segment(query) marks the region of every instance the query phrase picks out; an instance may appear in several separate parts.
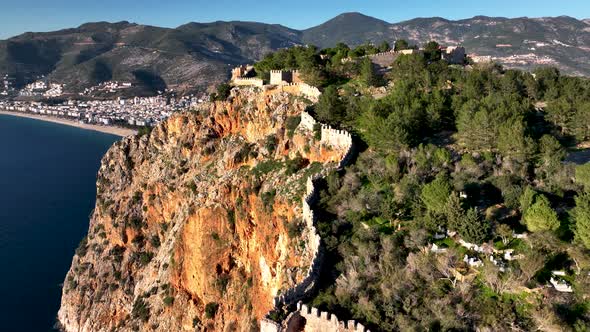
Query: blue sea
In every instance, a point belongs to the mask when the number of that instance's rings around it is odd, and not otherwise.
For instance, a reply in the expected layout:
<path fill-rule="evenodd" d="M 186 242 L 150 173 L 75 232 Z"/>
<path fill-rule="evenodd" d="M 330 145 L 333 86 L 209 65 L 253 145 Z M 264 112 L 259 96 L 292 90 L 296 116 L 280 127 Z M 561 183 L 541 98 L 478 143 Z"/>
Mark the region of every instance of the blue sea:
<path fill-rule="evenodd" d="M 95 183 L 102 156 L 119 137 L 115 136 L 37 120 L 0 115 L 0 332 L 39 332 L 52 331 L 60 303 L 61 287 L 76 247 L 87 231 L 90 215 L 95 203 Z"/>

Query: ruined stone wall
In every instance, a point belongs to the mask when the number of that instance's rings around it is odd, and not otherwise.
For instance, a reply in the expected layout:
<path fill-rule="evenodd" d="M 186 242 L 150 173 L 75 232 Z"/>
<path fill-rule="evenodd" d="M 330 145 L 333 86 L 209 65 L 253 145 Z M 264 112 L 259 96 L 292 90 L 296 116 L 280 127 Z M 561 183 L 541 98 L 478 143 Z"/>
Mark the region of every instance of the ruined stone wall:
<path fill-rule="evenodd" d="M 321 93 L 318 88 L 305 83 L 298 83 L 300 89 L 300 93 L 305 96 L 309 97 L 311 99 L 316 99 L 316 100 L 320 97 Z"/>
<path fill-rule="evenodd" d="M 293 70 L 292 73 L 292 82 L 295 83 L 303 83 L 302 79 L 301 79 L 299 70 Z"/>
<path fill-rule="evenodd" d="M 452 46 L 454 47 L 449 47 L 444 51 L 442 52 L 441 56 L 442 60 L 446 60 L 449 64 L 463 64 L 465 61 L 466 56 L 466 52 L 464 47 L 458 47 Z"/>
<path fill-rule="evenodd" d="M 279 85 L 276 89 L 281 92 L 286 92 L 294 95 L 303 96 L 315 102 L 319 99 L 321 93 L 318 88 L 312 86 L 305 83 L 289 83 L 285 84 Z"/>

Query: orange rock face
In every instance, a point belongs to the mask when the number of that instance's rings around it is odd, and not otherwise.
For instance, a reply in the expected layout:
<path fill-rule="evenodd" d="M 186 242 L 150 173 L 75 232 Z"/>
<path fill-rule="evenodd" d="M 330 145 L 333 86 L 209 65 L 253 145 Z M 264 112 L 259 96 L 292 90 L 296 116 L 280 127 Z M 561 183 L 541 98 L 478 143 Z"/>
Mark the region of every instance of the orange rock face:
<path fill-rule="evenodd" d="M 301 227 L 301 198 L 304 192 L 306 175 L 342 158 L 343 152 L 323 146 L 313 139 L 313 133 L 300 129 L 290 130 L 285 127 L 290 117 L 298 117 L 307 104 L 286 94 L 266 94 L 244 89 L 233 92 L 232 101 L 215 103 L 200 111 L 178 114 L 156 127 L 148 136 L 123 139 L 112 147 L 103 159 L 97 182 L 97 204 L 90 222 L 88 237 L 78 249 L 64 283 L 62 302 L 58 318 L 66 331 L 131 331 L 138 330 L 175 331 L 213 330 L 217 331 L 258 330 L 258 320 L 273 306 L 272 300 L 279 292 L 301 281 L 312 258 L 305 245 L 307 233 Z"/>

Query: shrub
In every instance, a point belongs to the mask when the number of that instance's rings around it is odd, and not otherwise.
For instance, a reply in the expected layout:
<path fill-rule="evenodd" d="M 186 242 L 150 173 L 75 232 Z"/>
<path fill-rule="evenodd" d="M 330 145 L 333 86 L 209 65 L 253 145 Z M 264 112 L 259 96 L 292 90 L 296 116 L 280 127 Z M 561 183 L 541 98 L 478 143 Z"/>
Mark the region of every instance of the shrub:
<path fill-rule="evenodd" d="M 575 220 L 575 233 L 577 238 L 586 248 L 590 249 L 590 193 L 585 193 L 575 198 L 576 206 L 573 210 L 572 214 Z"/>
<path fill-rule="evenodd" d="M 79 245 L 76 250 L 76 255 L 80 256 L 78 257 L 83 257 L 87 254 L 88 248 L 87 241 L 88 241 L 87 237 L 85 237 L 80 241 Z"/>
<path fill-rule="evenodd" d="M 287 133 L 289 138 L 292 138 L 296 129 L 300 123 L 301 121 L 301 117 L 299 116 L 290 116 L 292 117 L 288 117 L 286 121 L 286 125 Z"/>
<path fill-rule="evenodd" d="M 126 249 L 124 248 L 126 247 L 116 245 L 116 246 L 112 248 L 109 252 L 109 256 L 112 257 L 113 260 L 118 263 L 121 263 L 123 259 L 123 255 Z"/>
<path fill-rule="evenodd" d="M 285 221 L 286 226 L 289 238 L 296 238 L 300 236 L 303 230 L 303 224 L 297 220 L 290 222 Z"/>
<path fill-rule="evenodd" d="M 151 237 L 150 242 L 153 247 L 156 248 L 160 247 L 161 244 L 160 239 L 158 235 L 155 235 Z"/>
<path fill-rule="evenodd" d="M 163 300 L 164 304 L 169 307 L 170 306 L 174 303 L 174 298 L 170 296 L 166 296 Z"/>
<path fill-rule="evenodd" d="M 151 252 L 142 252 L 140 253 L 139 254 L 139 260 L 140 266 L 144 266 L 150 263 L 154 256 L 155 255 Z"/>
<path fill-rule="evenodd" d="M 137 136 L 139 137 L 147 135 L 149 135 L 153 129 L 153 127 L 147 126 L 143 126 L 138 129 Z"/>
<path fill-rule="evenodd" d="M 590 190 L 590 163 L 586 163 L 586 164 L 576 166 L 575 171 L 575 180 L 582 185 L 583 185 L 586 190 Z"/>
<path fill-rule="evenodd" d="M 317 123 L 315 125 L 314 123 L 313 130 L 314 136 L 313 136 L 315 141 L 320 141 L 321 139 L 321 124 Z"/>
<path fill-rule="evenodd" d="M 227 218 L 230 225 L 230 226 L 234 227 L 234 226 L 236 222 L 235 210 L 233 209 L 228 209 L 227 212 Z"/>
<path fill-rule="evenodd" d="M 130 221 L 130 224 L 132 228 L 136 230 L 140 230 L 143 226 L 143 221 L 140 217 L 136 216 L 133 216 Z"/>
<path fill-rule="evenodd" d="M 272 212 L 273 207 L 276 194 L 276 190 L 273 190 L 262 193 L 261 198 L 265 209 Z"/>
<path fill-rule="evenodd" d="M 265 147 L 269 154 L 271 155 L 275 152 L 277 147 L 278 141 L 275 135 L 270 135 L 266 137 L 265 142 Z"/>
<path fill-rule="evenodd" d="M 211 303 L 207 303 L 205 307 L 205 313 L 207 318 L 210 319 L 214 318 L 218 310 L 219 306 L 220 305 L 214 302 L 209 302 Z"/>
<path fill-rule="evenodd" d="M 146 322 L 149 320 L 150 312 L 150 308 L 148 303 L 146 303 L 144 299 L 140 297 L 135 302 L 133 306 L 132 313 L 133 318 L 135 318 L 139 319 L 144 322 Z"/>
<path fill-rule="evenodd" d="M 486 219 L 482 218 L 476 209 L 473 208 L 468 210 L 465 214 L 460 220 L 457 230 L 461 236 L 464 240 L 471 243 L 480 244 L 484 242 L 488 238 L 490 231 L 490 224 Z"/>

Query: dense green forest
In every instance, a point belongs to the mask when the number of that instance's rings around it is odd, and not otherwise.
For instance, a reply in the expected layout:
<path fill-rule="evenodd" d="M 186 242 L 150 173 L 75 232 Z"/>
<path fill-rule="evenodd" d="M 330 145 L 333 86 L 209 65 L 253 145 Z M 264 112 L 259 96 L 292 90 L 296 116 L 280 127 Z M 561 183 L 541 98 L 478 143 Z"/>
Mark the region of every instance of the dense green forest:
<path fill-rule="evenodd" d="M 360 151 L 356 160 L 343 170 L 331 173 L 322 184 L 318 225 L 327 254 L 318 295 L 308 302 L 319 309 L 336 313 L 340 319 L 356 319 L 375 331 L 476 330 L 500 331 L 513 330 L 557 330 L 590 331 L 590 164 L 577 166 L 565 161 L 568 154 L 577 152 L 590 137 L 590 79 L 563 76 L 555 68 L 539 68 L 533 73 L 504 69 L 497 65 L 450 66 L 440 59 L 437 43 L 428 43 L 424 55 L 400 55 L 383 76 L 364 55 L 389 50 L 389 45 L 372 46 L 366 45 L 353 50 L 343 44 L 321 51 L 313 47 L 298 47 L 271 54 L 255 65 L 258 75 L 265 77 L 271 69 L 300 69 L 305 82 L 323 87 L 324 91 L 313 111 L 320 120 L 355 133 Z M 458 239 L 497 250 L 492 263 L 489 253 L 476 252 L 460 245 Z M 572 293 L 559 293 L 550 284 L 551 277 L 572 287 Z M 510 248 L 515 259 L 506 259 L 501 253 Z M 463 261 L 466 256 L 480 263 L 473 267 Z M 411 48 L 406 42 L 393 46 L 398 49 Z M 430 249 L 433 244 L 442 249 L 437 254 Z M 551 271 L 564 271 L 564 276 L 553 276 Z"/>

